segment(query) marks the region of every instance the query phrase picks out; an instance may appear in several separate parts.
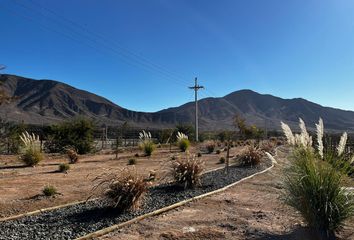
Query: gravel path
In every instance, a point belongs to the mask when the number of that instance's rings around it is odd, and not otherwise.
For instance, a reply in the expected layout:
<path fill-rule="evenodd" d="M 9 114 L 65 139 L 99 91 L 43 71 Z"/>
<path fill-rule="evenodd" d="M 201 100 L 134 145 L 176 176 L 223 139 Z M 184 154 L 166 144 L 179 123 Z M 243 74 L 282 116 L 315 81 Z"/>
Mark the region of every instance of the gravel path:
<path fill-rule="evenodd" d="M 202 186 L 192 190 L 184 190 L 168 184 L 152 187 L 146 196 L 144 204 L 139 211 L 134 212 L 116 213 L 113 209 L 106 207 L 99 201 L 94 201 L 84 204 L 80 204 L 32 216 L 0 223 L 0 240 L 33 239 L 47 239 L 73 239 L 104 228 L 120 223 L 124 222 L 136 217 L 176 203 L 191 198 L 223 187 L 255 173 L 263 170 L 271 166 L 270 160 L 256 167 L 231 167 L 228 175 L 226 176 L 223 169 L 207 173 L 202 176 Z"/>

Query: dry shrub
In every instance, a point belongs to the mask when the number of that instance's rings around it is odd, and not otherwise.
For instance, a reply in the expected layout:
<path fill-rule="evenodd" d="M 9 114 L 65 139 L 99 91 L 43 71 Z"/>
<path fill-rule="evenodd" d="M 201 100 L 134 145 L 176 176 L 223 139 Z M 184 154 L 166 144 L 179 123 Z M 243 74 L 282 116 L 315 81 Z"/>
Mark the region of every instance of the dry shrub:
<path fill-rule="evenodd" d="M 79 156 L 77 152 L 73 149 L 68 149 L 67 151 L 67 155 L 69 159 L 69 162 L 72 164 L 77 163 L 79 159 Z"/>
<path fill-rule="evenodd" d="M 275 142 L 271 141 L 262 141 L 260 144 L 260 148 L 263 152 L 274 153 L 276 145 Z"/>
<path fill-rule="evenodd" d="M 205 144 L 206 149 L 209 154 L 213 153 L 215 149 L 216 145 L 214 141 L 207 141 Z"/>
<path fill-rule="evenodd" d="M 117 209 L 122 211 L 127 210 L 135 210 L 139 208 L 142 199 L 145 194 L 148 190 L 148 184 L 142 177 L 137 174 L 136 170 L 130 170 L 125 168 L 117 173 L 111 173 L 109 174 L 105 173 L 97 177 L 93 180 L 95 184 L 92 191 L 97 194 L 105 200 L 111 206 Z"/>
<path fill-rule="evenodd" d="M 254 166 L 260 164 L 262 158 L 264 154 L 263 153 L 260 149 L 251 145 L 244 151 L 240 154 L 238 158 L 240 162 L 243 166 Z"/>
<path fill-rule="evenodd" d="M 204 162 L 198 158 L 194 156 L 187 155 L 187 157 L 185 158 L 181 158 L 176 160 L 172 163 L 171 174 L 177 184 L 183 185 L 185 189 L 188 188 L 193 188 L 201 184 L 201 177 L 202 173 L 204 170 Z"/>

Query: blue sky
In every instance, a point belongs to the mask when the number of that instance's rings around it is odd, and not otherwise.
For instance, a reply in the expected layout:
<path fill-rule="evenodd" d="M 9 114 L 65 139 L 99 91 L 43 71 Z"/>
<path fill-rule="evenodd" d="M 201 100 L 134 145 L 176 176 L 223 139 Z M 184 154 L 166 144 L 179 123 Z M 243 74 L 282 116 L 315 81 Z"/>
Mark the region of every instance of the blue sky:
<path fill-rule="evenodd" d="M 207 90 L 200 91 L 201 97 L 218 97 L 240 89 L 249 89 L 286 98 L 301 97 L 328 106 L 354 110 L 354 2 L 350 0 L 195 0 L 57 0 L 0 0 L 0 62 L 8 67 L 4 72 L 39 79 L 50 79 L 62 81 L 78 88 L 90 91 L 105 97 L 126 108 L 143 111 L 153 111 L 182 104 L 193 99 L 193 92 L 187 89 L 196 75 Z"/>

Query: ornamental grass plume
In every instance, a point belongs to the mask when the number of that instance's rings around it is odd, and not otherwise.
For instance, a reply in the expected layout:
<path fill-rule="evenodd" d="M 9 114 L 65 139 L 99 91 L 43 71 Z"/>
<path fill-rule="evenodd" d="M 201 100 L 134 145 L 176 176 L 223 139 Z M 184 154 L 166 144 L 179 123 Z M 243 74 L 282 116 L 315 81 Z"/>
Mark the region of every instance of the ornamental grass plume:
<path fill-rule="evenodd" d="M 322 160 L 324 156 L 323 150 L 324 151 L 323 139 L 324 133 L 324 126 L 322 118 L 321 119 L 320 117 L 318 125 L 317 123 L 316 125 L 317 141 L 318 147 L 318 152 L 321 158 Z"/>
<path fill-rule="evenodd" d="M 183 152 L 187 151 L 190 146 L 190 142 L 188 138 L 188 136 L 181 132 L 178 132 L 176 136 L 177 140 L 177 144 L 181 151 Z"/>
<path fill-rule="evenodd" d="M 293 134 L 291 129 L 288 125 L 283 122 L 281 122 L 281 124 L 283 132 L 287 139 L 288 144 L 291 146 L 302 146 L 308 148 L 312 147 L 313 142 L 312 139 L 312 138 L 307 131 L 305 123 L 300 117 L 299 119 L 299 126 L 301 130 L 301 133 L 299 134 Z"/>
<path fill-rule="evenodd" d="M 143 131 L 139 133 L 139 137 L 140 141 L 139 145 L 140 147 L 144 152 L 146 156 L 151 156 L 156 147 L 152 140 L 151 133 L 144 130 Z"/>
<path fill-rule="evenodd" d="M 353 166 L 354 157 L 345 153 L 345 148 L 348 136 L 344 133 L 335 151 L 331 147 L 325 148 L 323 143 L 324 129 L 323 121 L 320 117 L 318 125 L 316 123 L 317 137 L 317 145 L 316 152 L 312 145 L 312 139 L 308 133 L 304 121 L 300 118 L 300 124 L 301 134 L 294 135 L 295 141 L 294 148 L 292 152 L 292 160 L 285 171 L 284 188 L 285 190 L 284 195 L 287 204 L 293 207 L 299 211 L 308 225 L 318 234 L 319 239 L 334 239 L 335 231 L 341 228 L 346 220 L 354 214 L 354 195 L 342 187 L 345 176 L 351 175 L 354 171 Z M 285 134 L 287 137 L 289 129 Z M 273 157 L 266 154 L 269 158 Z"/>
<path fill-rule="evenodd" d="M 345 150 L 346 145 L 348 137 L 347 133 L 345 131 L 341 137 L 339 144 L 337 147 L 337 152 L 338 156 L 344 155 L 343 154 Z"/>
<path fill-rule="evenodd" d="M 290 127 L 288 126 L 290 125 L 288 125 L 283 122 L 281 122 L 281 125 L 283 132 L 285 135 L 287 139 L 288 144 L 292 146 L 295 145 L 295 138 Z"/>
<path fill-rule="evenodd" d="M 297 143 L 305 147 L 312 147 L 313 142 L 312 139 L 312 138 L 307 131 L 305 123 L 300 117 L 299 119 L 299 126 L 301 130 L 300 139 L 300 143 Z"/>
<path fill-rule="evenodd" d="M 43 158 L 43 155 L 41 151 L 41 147 L 40 143 L 39 136 L 34 134 L 35 133 L 30 134 L 26 131 L 20 135 L 20 139 L 22 142 L 24 146 L 23 153 L 20 157 L 20 158 L 26 165 L 30 166 L 34 166 L 38 164 Z"/>

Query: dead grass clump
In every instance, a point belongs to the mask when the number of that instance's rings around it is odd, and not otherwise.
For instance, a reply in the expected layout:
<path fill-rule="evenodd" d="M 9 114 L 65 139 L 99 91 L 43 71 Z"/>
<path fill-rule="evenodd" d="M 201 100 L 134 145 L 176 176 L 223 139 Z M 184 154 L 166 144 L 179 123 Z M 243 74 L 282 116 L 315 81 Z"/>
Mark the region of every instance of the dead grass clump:
<path fill-rule="evenodd" d="M 240 154 L 238 158 L 240 162 L 243 166 L 254 166 L 260 164 L 262 158 L 264 154 L 263 153 L 260 149 L 251 145 L 244 151 Z"/>
<path fill-rule="evenodd" d="M 272 153 L 273 154 L 275 150 L 276 145 L 274 141 L 262 141 L 260 144 L 260 149 L 264 152 Z"/>
<path fill-rule="evenodd" d="M 79 156 L 77 152 L 73 149 L 68 149 L 67 151 L 67 155 L 69 159 L 69 162 L 72 164 L 74 164 L 78 162 L 79 158 Z"/>
<path fill-rule="evenodd" d="M 206 149 L 209 154 L 213 153 L 215 149 L 216 145 L 214 141 L 207 141 L 205 144 Z"/>
<path fill-rule="evenodd" d="M 204 162 L 198 158 L 194 156 L 187 155 L 187 157 L 178 159 L 172 163 L 171 174 L 177 184 L 183 185 L 185 189 L 188 188 L 193 188 L 201 184 L 201 181 L 200 181 L 202 173 L 204 170 Z"/>
<path fill-rule="evenodd" d="M 139 208 L 142 199 L 145 194 L 148 190 L 148 184 L 142 177 L 137 174 L 136 170 L 130 170 L 125 168 L 117 173 L 111 173 L 109 174 L 105 173 L 97 177 L 93 180 L 95 184 L 92 191 L 96 194 L 104 199 L 111 206 L 122 211 L 127 210 L 135 210 Z"/>

